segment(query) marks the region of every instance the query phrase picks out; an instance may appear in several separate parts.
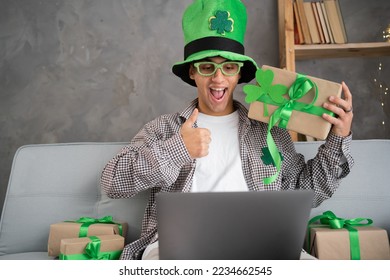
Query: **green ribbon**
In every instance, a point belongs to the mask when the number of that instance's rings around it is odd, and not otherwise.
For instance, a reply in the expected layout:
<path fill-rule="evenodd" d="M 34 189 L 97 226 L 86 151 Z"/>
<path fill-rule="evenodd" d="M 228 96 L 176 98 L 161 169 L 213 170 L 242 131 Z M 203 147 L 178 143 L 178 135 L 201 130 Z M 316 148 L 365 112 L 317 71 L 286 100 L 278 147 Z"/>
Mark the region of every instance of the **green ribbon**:
<path fill-rule="evenodd" d="M 324 113 L 329 113 L 331 112 L 321 107 L 315 106 L 314 105 L 318 97 L 318 89 L 316 84 L 307 78 L 302 75 L 298 74 L 298 77 L 288 90 L 289 100 L 284 102 L 271 116 L 275 119 L 275 123 L 279 122 L 278 126 L 283 128 L 287 128 L 287 125 L 290 118 L 293 110 L 295 110 L 311 114 L 320 116 Z M 308 104 L 297 101 L 311 91 L 314 88 L 314 96 L 310 104 Z"/>
<path fill-rule="evenodd" d="M 123 233 L 122 224 L 114 222 L 112 216 L 104 216 L 106 217 L 99 218 L 97 219 L 89 217 L 80 217 L 78 220 L 74 221 L 66 221 L 69 222 L 81 223 L 81 225 L 79 233 L 79 237 L 87 237 L 88 233 L 88 229 L 90 225 L 98 223 L 110 224 L 114 224 L 118 225 L 119 233 L 122 237 Z"/>
<path fill-rule="evenodd" d="M 100 251 L 101 244 L 101 240 L 98 237 L 94 236 L 89 236 L 89 237 L 91 241 L 87 244 L 85 248 L 84 253 L 80 254 L 66 255 L 61 253 L 59 256 L 60 261 L 61 260 L 115 260 L 119 259 L 122 252 L 122 250 L 103 252 Z"/>
<path fill-rule="evenodd" d="M 267 104 L 279 106 L 270 117 L 268 127 L 266 141 L 271 155 L 277 171 L 274 175 L 263 179 L 263 183 L 266 185 L 270 184 L 276 180 L 281 168 L 281 157 L 273 138 L 271 134 L 271 128 L 276 125 L 282 128 L 286 128 L 292 114 L 293 109 L 294 110 L 319 116 L 325 113 L 334 116 L 334 113 L 322 107 L 314 105 L 318 97 L 318 88 L 316 84 L 308 78 L 301 74 L 297 74 L 297 78 L 288 90 L 289 99 L 282 98 L 280 97 L 286 93 L 283 90 L 283 85 L 271 85 L 273 78 L 273 74 L 272 70 L 268 70 L 264 71 L 258 68 L 256 78 L 260 86 L 256 86 L 250 85 L 244 86 L 244 90 L 247 94 L 246 101 L 259 101 L 264 103 L 264 116 L 268 116 Z M 312 91 L 314 89 L 314 96 L 312 100 L 309 104 L 297 101 L 307 94 Z M 262 87 L 259 81 L 262 81 L 266 84 Z"/>
<path fill-rule="evenodd" d="M 360 260 L 360 249 L 358 231 L 354 226 L 367 226 L 373 223 L 373 219 L 363 218 L 345 219 L 337 217 L 332 211 L 327 211 L 320 215 L 316 216 L 309 220 L 308 225 L 309 225 L 308 230 L 308 235 L 307 242 L 309 242 L 307 248 L 311 251 L 310 231 L 312 227 L 319 225 L 314 223 L 318 221 L 323 225 L 325 225 L 333 229 L 340 229 L 344 228 L 348 230 L 349 234 L 350 244 L 350 254 L 351 260 Z M 367 223 L 361 223 L 365 221 Z"/>
<path fill-rule="evenodd" d="M 262 95 L 259 100 L 267 104 L 272 104 L 279 105 L 279 107 L 270 117 L 267 133 L 266 141 L 277 170 L 275 174 L 262 180 L 265 185 L 270 184 L 276 180 L 281 168 L 281 157 L 276 145 L 271 134 L 271 128 L 278 124 L 279 127 L 286 128 L 293 111 L 294 110 L 321 115 L 325 109 L 314 105 L 318 96 L 318 89 L 315 83 L 303 76 L 298 74 L 298 76 L 294 83 L 289 87 L 288 93 L 290 100 L 282 99 L 284 100 L 281 104 L 272 100 L 267 98 L 268 95 Z M 297 101 L 313 89 L 314 87 L 314 97 L 311 103 L 308 104 Z"/>

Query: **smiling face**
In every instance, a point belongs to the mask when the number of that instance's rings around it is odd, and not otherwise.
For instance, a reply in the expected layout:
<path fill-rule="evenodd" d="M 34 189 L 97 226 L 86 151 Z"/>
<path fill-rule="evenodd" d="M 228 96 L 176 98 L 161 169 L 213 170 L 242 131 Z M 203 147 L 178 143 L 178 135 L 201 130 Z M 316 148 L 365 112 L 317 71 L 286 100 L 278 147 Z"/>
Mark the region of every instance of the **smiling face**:
<path fill-rule="evenodd" d="M 233 93 L 240 77 L 240 74 L 232 76 L 225 76 L 221 71 L 221 69 L 217 69 L 214 75 L 208 76 L 203 76 L 198 73 L 195 67 L 191 64 L 189 72 L 190 78 L 194 80 L 197 86 L 199 103 L 199 111 L 207 115 L 218 116 L 228 115 L 234 111 L 233 104 Z M 217 63 L 221 63 L 227 60 L 221 57 L 212 57 L 204 60 Z"/>

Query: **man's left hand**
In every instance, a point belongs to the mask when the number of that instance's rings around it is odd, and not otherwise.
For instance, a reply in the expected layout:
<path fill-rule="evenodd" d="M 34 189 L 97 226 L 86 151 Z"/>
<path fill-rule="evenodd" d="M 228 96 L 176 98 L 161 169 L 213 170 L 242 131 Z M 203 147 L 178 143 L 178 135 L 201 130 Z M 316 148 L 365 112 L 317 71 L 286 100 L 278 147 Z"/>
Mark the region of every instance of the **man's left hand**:
<path fill-rule="evenodd" d="M 325 102 L 323 105 L 324 108 L 329 110 L 333 112 L 337 117 L 333 117 L 327 114 L 323 114 L 323 118 L 327 121 L 332 124 L 332 132 L 339 136 L 345 137 L 349 135 L 351 131 L 352 121 L 353 118 L 352 95 L 347 85 L 342 81 L 342 87 L 344 99 L 339 97 L 333 96 L 329 96 L 329 102 Z"/>

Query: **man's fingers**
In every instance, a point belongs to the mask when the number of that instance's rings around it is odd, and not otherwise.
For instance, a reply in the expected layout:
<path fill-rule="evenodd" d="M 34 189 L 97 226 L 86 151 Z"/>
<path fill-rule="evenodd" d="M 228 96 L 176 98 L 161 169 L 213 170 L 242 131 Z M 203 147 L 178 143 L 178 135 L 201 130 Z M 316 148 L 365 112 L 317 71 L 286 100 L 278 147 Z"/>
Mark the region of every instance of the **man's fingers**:
<path fill-rule="evenodd" d="M 345 82 L 342 82 L 343 94 L 344 92 L 345 100 L 351 102 L 352 102 L 352 95 L 348 87 Z"/>
<path fill-rule="evenodd" d="M 332 124 L 332 130 L 334 134 L 344 137 L 349 135 L 351 130 L 353 115 L 352 99 L 352 95 L 348 87 L 345 82 L 342 82 L 342 86 L 344 98 L 333 96 L 332 95 L 329 99 L 330 102 L 325 102 L 323 107 L 331 111 L 337 115 L 337 117 L 333 117 L 324 113 L 323 117 L 325 120 Z"/>

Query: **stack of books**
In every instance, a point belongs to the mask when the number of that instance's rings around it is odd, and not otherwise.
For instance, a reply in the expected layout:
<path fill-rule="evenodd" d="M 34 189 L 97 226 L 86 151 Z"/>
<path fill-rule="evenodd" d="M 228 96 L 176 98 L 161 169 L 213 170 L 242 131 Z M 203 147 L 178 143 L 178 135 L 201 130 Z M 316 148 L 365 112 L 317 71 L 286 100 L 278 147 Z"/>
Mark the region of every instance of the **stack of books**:
<path fill-rule="evenodd" d="M 314 0 L 310 1 L 300 0 L 293 1 L 294 20 L 295 44 L 342 44 L 347 43 L 347 36 L 343 19 L 339 3 L 339 0 Z"/>

